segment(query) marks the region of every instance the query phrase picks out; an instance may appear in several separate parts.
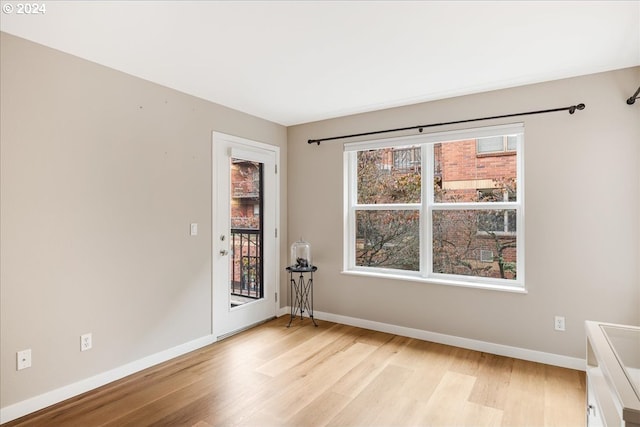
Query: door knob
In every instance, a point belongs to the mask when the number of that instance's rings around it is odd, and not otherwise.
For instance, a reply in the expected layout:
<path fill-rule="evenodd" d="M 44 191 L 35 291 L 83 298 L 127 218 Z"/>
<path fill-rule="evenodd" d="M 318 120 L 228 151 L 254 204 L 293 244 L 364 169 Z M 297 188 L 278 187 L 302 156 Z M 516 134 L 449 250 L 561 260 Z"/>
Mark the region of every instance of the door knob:
<path fill-rule="evenodd" d="M 224 249 L 223 249 L 221 250 L 220 251 L 220 255 L 224 256 L 228 255 L 228 251 Z"/>

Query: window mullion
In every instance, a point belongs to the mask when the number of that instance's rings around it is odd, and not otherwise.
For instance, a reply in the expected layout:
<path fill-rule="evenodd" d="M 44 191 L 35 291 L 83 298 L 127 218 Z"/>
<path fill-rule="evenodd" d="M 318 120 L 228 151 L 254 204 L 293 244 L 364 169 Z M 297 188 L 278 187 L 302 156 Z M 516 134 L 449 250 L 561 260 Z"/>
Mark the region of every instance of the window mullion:
<path fill-rule="evenodd" d="M 372 211 L 379 210 L 421 210 L 421 204 L 414 204 L 357 204 L 353 207 L 358 210 L 368 210 Z"/>
<path fill-rule="evenodd" d="M 461 203 L 433 203 L 433 210 L 516 210 L 519 206 L 519 202 L 481 202 L 465 203 L 459 202 Z"/>
<path fill-rule="evenodd" d="M 434 157 L 434 144 L 422 144 L 422 160 L 421 164 L 422 168 L 422 198 L 420 244 L 420 272 L 423 278 L 431 275 L 433 266 L 432 257 L 432 208 L 434 197 L 434 187 L 436 167 Z"/>

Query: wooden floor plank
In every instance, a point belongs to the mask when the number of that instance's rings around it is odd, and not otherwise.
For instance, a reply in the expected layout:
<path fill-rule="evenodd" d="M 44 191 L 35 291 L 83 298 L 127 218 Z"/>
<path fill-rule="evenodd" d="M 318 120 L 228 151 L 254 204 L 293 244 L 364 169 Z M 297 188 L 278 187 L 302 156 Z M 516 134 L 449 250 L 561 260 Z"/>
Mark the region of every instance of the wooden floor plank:
<path fill-rule="evenodd" d="M 419 361 L 414 364 L 414 373 L 404 386 L 400 392 L 404 396 L 423 402 L 428 402 L 445 374 L 449 372 L 455 359 L 452 356 L 454 350 L 452 347 L 434 343 L 428 343 L 422 342 L 420 349 L 418 353 Z"/>
<path fill-rule="evenodd" d="M 483 355 L 481 352 L 465 349 L 451 347 L 451 363 L 450 370 L 467 375 L 476 375 L 481 364 L 481 360 Z"/>
<path fill-rule="evenodd" d="M 519 360 L 514 360 L 511 376 L 506 399 L 503 420 L 503 425 L 506 426 L 544 425 L 544 414 L 545 400 L 545 366 L 541 364 Z"/>
<path fill-rule="evenodd" d="M 514 359 L 485 353 L 481 353 L 481 362 L 475 375 L 477 379 L 473 390 L 469 400 L 478 404 L 502 410 L 504 410 L 507 396 L 508 387 L 511 376 Z"/>
<path fill-rule="evenodd" d="M 332 338 L 327 345 L 319 349 L 314 353 L 310 352 L 304 360 L 273 378 L 268 387 L 262 389 L 247 398 L 243 405 L 222 408 L 216 415 L 216 423 L 228 423 L 243 418 L 246 414 L 245 407 L 253 410 L 260 407 L 265 401 L 299 386 L 299 380 L 311 375 L 326 364 L 326 360 L 335 354 L 342 351 L 355 343 L 364 330 L 343 325 L 339 325 L 331 330 Z"/>
<path fill-rule="evenodd" d="M 490 407 L 470 402 L 466 402 L 463 407 L 461 412 L 458 415 L 454 425 L 459 426 L 469 422 L 469 420 L 473 420 L 473 427 L 498 427 L 502 426 L 503 415 L 503 411 Z M 532 424 L 524 423 L 517 426 L 527 426 Z"/>
<path fill-rule="evenodd" d="M 339 325 L 334 323 L 322 322 L 318 322 L 319 327 L 313 328 L 307 323 L 299 324 L 301 323 L 293 324 L 288 329 L 286 326 L 288 321 L 278 325 L 273 334 L 268 336 L 266 339 L 259 342 L 253 341 L 255 344 L 255 348 L 254 352 L 255 356 L 266 361 L 272 360 L 288 350 L 306 342 L 310 338 L 317 336 L 320 331 L 324 331 L 330 328 L 334 328 Z M 284 326 L 286 330 L 286 333 L 282 335 L 281 331 Z M 290 316 L 282 316 L 279 320 L 284 318 L 286 320 Z M 305 321 L 310 322 L 306 318 Z"/>
<path fill-rule="evenodd" d="M 357 426 L 373 425 L 396 426 L 499 426 L 510 427 L 585 426 L 585 376 L 582 372 L 498 356 L 322 321 L 316 329 L 308 319 L 286 328 L 288 315 L 267 323 L 38 412 L 6 424 L 1 427 L 50 426 L 62 427 L 189 426 L 201 427 L 240 426 Z"/>
<path fill-rule="evenodd" d="M 305 376 L 289 382 L 288 389 L 263 402 L 263 411 L 277 416 L 285 420 L 296 414 L 298 410 L 311 403 L 314 399 L 327 390 L 344 375 L 374 351 L 376 347 L 366 344 L 356 342 L 348 348 L 333 354 L 323 361 Z"/>
<path fill-rule="evenodd" d="M 578 419 L 582 420 L 583 424 L 586 424 L 586 402 L 579 406 L 572 403 L 578 401 L 585 399 L 585 393 L 584 386 L 580 378 L 584 375 L 575 371 L 568 370 L 546 365 L 545 368 L 545 408 L 544 412 L 545 416 L 544 424 L 547 426 L 555 426 L 560 427 L 568 423 Z"/>
<path fill-rule="evenodd" d="M 134 427 L 142 425 L 158 424 L 179 426 L 184 425 L 197 414 L 204 418 L 211 414 L 214 408 L 232 405 L 236 402 L 243 402 L 246 398 L 266 385 L 268 380 L 264 375 L 248 370 L 237 370 L 231 375 L 220 375 L 217 381 L 212 377 L 205 377 L 192 383 L 188 387 L 184 387 L 167 394 L 161 398 L 153 401 L 126 416 L 115 419 L 111 422 L 104 424 L 105 427 Z M 232 383 L 233 387 L 228 386 Z"/>
<path fill-rule="evenodd" d="M 464 409 L 475 384 L 476 378 L 472 376 L 466 375 L 451 371 L 447 371 L 443 376 L 424 408 L 424 415 L 420 421 L 420 425 L 445 426 L 466 425 L 459 423 L 471 420 L 461 420 L 459 415 Z"/>
<path fill-rule="evenodd" d="M 358 396 L 351 400 L 327 425 L 332 426 L 356 426 L 386 425 L 380 421 L 386 416 L 393 419 L 399 416 L 398 412 L 402 413 L 407 405 L 408 399 L 398 399 L 397 395 L 403 385 L 413 373 L 412 369 L 395 365 L 387 365 L 376 377 Z"/>
<path fill-rule="evenodd" d="M 289 348 L 285 352 L 256 368 L 258 372 L 274 377 L 283 372 L 292 368 L 308 358 L 310 354 L 313 354 L 330 344 L 334 341 L 336 335 L 349 328 L 343 325 L 335 325 L 329 329 L 323 330 L 314 330 L 306 328 L 310 335 L 303 335 L 301 340 L 297 341 L 294 345 L 291 341 L 284 344 Z"/>
<path fill-rule="evenodd" d="M 335 392 L 352 398 L 356 396 L 387 366 L 392 357 L 404 347 L 411 339 L 406 337 L 392 336 L 389 340 L 385 342 L 370 355 L 336 382 L 332 389 Z"/>
<path fill-rule="evenodd" d="M 302 426 L 309 427 L 317 427 L 326 426 L 333 417 L 338 413 L 343 410 L 346 405 L 351 401 L 350 397 L 335 392 L 331 389 L 324 392 L 300 410 L 286 421 L 283 425 L 294 427 Z"/>

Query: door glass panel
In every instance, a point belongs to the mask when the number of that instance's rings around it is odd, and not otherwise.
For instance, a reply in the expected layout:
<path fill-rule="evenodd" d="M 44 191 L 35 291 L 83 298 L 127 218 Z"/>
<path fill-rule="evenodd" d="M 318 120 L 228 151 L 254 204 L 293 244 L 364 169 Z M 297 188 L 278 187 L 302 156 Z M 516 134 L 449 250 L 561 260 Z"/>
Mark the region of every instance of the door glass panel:
<path fill-rule="evenodd" d="M 231 157 L 230 178 L 230 240 L 229 244 L 230 252 L 230 295 L 231 307 L 236 307 L 264 298 L 263 279 L 263 258 L 262 254 L 263 238 L 262 232 L 263 228 L 263 163 L 251 161 Z"/>

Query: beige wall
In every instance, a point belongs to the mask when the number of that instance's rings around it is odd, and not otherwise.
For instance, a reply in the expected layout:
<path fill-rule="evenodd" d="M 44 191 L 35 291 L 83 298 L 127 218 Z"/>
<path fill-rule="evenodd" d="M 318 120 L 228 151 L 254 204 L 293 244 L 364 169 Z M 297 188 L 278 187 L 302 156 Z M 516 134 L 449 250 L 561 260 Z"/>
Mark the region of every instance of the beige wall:
<path fill-rule="evenodd" d="M 295 238 L 301 235 L 311 243 L 314 262 L 319 268 L 315 282 L 315 307 L 318 311 L 584 359 L 584 321 L 588 319 L 640 325 L 639 231 L 640 225 L 640 105 L 628 106 L 625 101 L 640 85 L 640 68 L 636 68 L 362 114 L 288 128 L 289 166 L 288 236 Z M 384 129 L 568 106 L 581 102 L 586 103 L 586 109 L 571 116 L 566 112 L 476 123 L 469 127 L 524 121 L 525 127 L 525 181 L 526 295 L 376 278 L 365 278 L 342 274 L 343 168 L 342 141 L 326 142 L 320 146 L 307 144 L 306 140 Z M 566 316 L 566 332 L 556 332 L 553 328 L 554 315 Z"/>
<path fill-rule="evenodd" d="M 0 405 L 6 406 L 207 335 L 211 334 L 211 143 L 213 130 L 281 146 L 282 170 L 286 170 L 286 128 L 258 119 L 2 33 L 1 38 L 1 331 Z M 15 351 L 32 348 L 34 367 L 17 373 Z M 79 335 L 88 332 L 93 333 L 93 350 L 79 353 Z M 286 173 L 282 185 L 282 230 L 286 229 Z M 189 237 L 189 223 L 199 222 L 199 236 Z M 280 258 L 287 259 L 286 247 Z"/>

